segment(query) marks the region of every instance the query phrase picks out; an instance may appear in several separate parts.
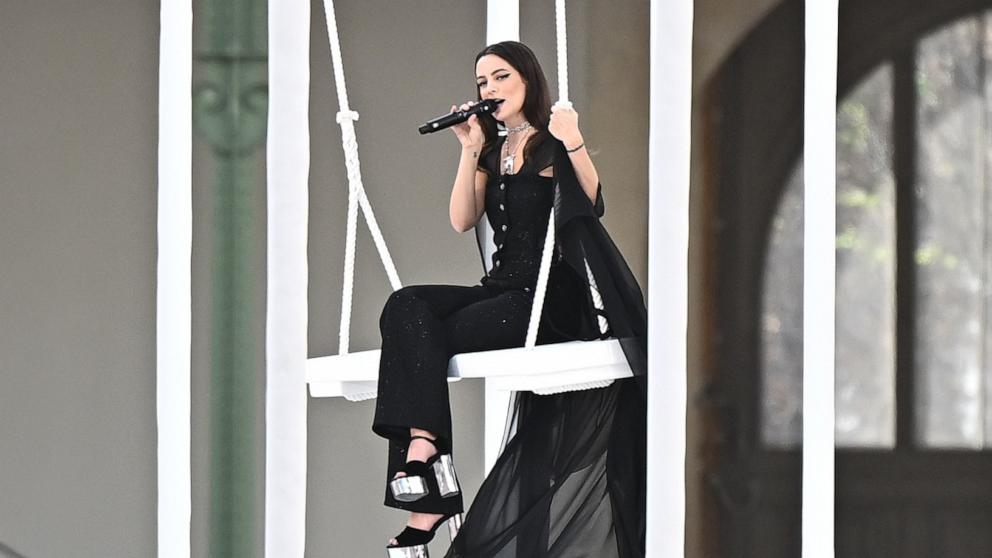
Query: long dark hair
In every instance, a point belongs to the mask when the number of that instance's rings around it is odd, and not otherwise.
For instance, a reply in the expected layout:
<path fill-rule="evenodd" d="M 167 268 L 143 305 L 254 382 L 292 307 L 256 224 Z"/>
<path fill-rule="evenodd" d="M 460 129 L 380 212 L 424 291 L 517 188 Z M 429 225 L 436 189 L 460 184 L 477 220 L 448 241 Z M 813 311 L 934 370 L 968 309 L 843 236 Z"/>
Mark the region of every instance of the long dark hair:
<path fill-rule="evenodd" d="M 522 43 L 515 41 L 505 41 L 487 46 L 476 56 L 475 63 L 484 56 L 492 54 L 505 60 L 519 73 L 525 84 L 526 90 L 523 106 L 523 112 L 527 121 L 535 128 L 536 132 L 528 141 L 524 150 L 524 158 L 529 159 L 535 149 L 549 137 L 548 127 L 551 110 L 551 101 L 548 85 L 543 71 L 533 51 Z M 483 157 L 494 148 L 498 137 L 496 120 L 488 114 L 478 120 L 486 137 L 482 151 Z M 481 92 L 476 85 L 476 97 L 481 101 Z"/>

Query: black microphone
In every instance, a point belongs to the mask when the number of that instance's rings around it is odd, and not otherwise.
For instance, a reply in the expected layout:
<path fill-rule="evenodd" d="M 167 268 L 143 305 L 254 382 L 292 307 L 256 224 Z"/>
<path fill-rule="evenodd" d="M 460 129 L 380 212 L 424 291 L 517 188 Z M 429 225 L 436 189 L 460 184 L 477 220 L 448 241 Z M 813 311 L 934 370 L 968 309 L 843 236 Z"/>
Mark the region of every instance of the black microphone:
<path fill-rule="evenodd" d="M 501 99 L 487 99 L 475 104 L 466 110 L 454 112 L 431 120 L 419 128 L 420 134 L 426 134 L 435 132 L 466 121 L 473 114 L 479 115 L 487 113 L 492 113 L 503 100 Z"/>

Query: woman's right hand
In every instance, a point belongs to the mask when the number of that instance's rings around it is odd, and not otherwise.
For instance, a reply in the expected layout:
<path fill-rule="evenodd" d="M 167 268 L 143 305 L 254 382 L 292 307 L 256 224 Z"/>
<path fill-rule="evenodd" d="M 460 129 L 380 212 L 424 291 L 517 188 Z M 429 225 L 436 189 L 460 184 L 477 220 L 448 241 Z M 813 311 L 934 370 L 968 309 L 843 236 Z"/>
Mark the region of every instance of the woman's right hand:
<path fill-rule="evenodd" d="M 471 115 L 467 121 L 450 127 L 461 144 L 463 149 L 481 149 L 485 139 L 483 131 L 479 123 L 477 115 Z M 458 106 L 452 104 L 451 111 L 453 114 L 457 110 L 466 111 L 477 102 L 470 101 Z"/>

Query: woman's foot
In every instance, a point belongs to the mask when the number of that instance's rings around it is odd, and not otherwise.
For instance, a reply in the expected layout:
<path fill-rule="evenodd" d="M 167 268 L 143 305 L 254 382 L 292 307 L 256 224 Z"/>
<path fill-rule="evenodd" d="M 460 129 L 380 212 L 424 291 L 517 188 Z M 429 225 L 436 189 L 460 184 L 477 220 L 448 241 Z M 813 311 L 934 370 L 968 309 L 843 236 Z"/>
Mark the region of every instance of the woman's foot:
<path fill-rule="evenodd" d="M 433 514 L 412 512 L 406 526 L 411 527 L 423 531 L 432 531 L 437 522 L 444 517 L 442 514 Z M 388 544 L 392 546 L 397 544 L 396 538 L 390 539 Z"/>
<path fill-rule="evenodd" d="M 411 439 L 406 456 L 406 462 L 417 461 L 425 463 L 436 454 L 438 450 L 432 441 L 437 439 L 434 435 L 427 431 L 418 429 L 411 429 Z M 429 532 L 443 515 L 435 514 L 412 512 L 406 526 Z M 406 476 L 405 472 L 399 470 L 393 478 L 400 478 Z M 398 541 L 394 538 L 389 541 L 389 545 L 396 545 Z"/>
<path fill-rule="evenodd" d="M 426 463 L 432 457 L 437 454 L 437 449 L 433 442 L 437 438 L 428 431 L 411 428 L 411 437 L 406 456 L 406 462 L 417 461 Z M 406 476 L 405 472 L 399 470 L 394 477 L 394 479 Z"/>
<path fill-rule="evenodd" d="M 424 433 L 417 436 L 424 436 L 431 439 L 415 438 L 411 439 L 406 456 L 406 462 L 415 461 L 427 462 L 432 457 L 437 454 L 437 447 L 429 440 L 435 440 L 436 438 L 428 433 Z"/>
<path fill-rule="evenodd" d="M 394 475 L 388 484 L 394 498 L 400 502 L 414 502 L 426 497 L 431 491 L 432 484 L 435 491 L 440 488 L 434 481 L 437 475 L 437 460 L 447 458 L 438 454 L 435 437 L 428 432 L 416 429 L 411 429 L 411 435 L 406 454 L 406 462 Z"/>

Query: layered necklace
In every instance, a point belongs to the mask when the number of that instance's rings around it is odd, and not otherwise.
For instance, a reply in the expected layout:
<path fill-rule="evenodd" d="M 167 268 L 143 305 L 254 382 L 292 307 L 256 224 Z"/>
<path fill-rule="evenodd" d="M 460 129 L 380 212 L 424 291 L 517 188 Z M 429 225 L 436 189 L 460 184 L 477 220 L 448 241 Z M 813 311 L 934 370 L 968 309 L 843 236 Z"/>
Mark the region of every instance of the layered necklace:
<path fill-rule="evenodd" d="M 530 123 L 526 121 L 520 125 L 506 130 L 506 139 L 503 145 L 503 174 L 512 174 L 514 167 L 516 153 L 519 149 L 522 141 L 518 140 L 515 145 L 511 150 L 510 144 L 518 134 L 532 127 Z"/>

